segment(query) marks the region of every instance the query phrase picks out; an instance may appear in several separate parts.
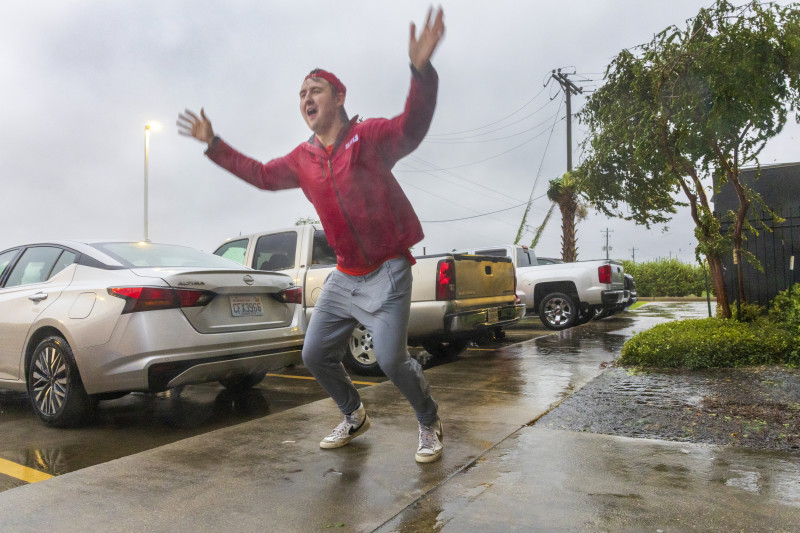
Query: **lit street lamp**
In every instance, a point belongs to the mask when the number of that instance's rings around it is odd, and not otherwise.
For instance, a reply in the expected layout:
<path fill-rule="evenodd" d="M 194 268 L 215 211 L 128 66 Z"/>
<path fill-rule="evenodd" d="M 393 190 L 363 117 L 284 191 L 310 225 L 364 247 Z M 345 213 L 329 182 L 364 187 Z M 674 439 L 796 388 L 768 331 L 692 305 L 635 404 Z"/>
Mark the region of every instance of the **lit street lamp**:
<path fill-rule="evenodd" d="M 148 181 L 149 159 L 149 141 L 150 129 L 154 130 L 158 129 L 158 124 L 152 122 L 145 124 L 145 154 L 144 177 L 144 242 L 149 242 L 148 223 Z"/>

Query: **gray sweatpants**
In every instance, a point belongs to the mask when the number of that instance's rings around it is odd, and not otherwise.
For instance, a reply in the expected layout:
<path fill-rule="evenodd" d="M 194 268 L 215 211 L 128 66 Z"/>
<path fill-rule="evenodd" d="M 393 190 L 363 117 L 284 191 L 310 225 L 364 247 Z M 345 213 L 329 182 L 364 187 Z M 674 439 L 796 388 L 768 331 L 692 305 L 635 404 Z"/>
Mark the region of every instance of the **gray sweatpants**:
<path fill-rule="evenodd" d="M 375 355 L 380 367 L 411 404 L 420 423 L 431 425 L 438 420 L 437 406 L 430 394 L 428 383 L 418 362 L 410 357 L 407 347 L 407 331 L 410 308 L 412 278 L 411 267 L 407 259 L 393 259 L 386 262 L 377 270 L 365 276 L 351 276 L 337 270 L 331 273 L 325 281 L 321 295 L 315 306 L 306 335 L 302 355 L 304 363 L 318 382 L 329 394 L 344 414 L 349 414 L 358 408 L 361 402 L 360 396 L 341 362 L 347 348 L 347 344 L 354 327 L 359 323 L 365 326 L 372 336 Z"/>

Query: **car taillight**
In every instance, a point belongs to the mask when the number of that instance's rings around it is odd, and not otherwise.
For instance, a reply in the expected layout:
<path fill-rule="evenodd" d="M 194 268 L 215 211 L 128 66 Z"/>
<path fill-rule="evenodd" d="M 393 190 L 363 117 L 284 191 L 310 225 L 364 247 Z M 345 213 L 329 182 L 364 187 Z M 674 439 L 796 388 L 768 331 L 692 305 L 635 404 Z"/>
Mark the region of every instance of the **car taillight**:
<path fill-rule="evenodd" d="M 436 300 L 451 300 L 455 299 L 455 268 L 454 261 L 450 259 L 439 260 L 437 272 Z"/>
<path fill-rule="evenodd" d="M 110 295 L 124 299 L 125 304 L 122 314 L 144 311 L 189 307 L 205 306 L 217 295 L 210 291 L 187 289 L 174 289 L 166 287 L 117 287 L 107 289 Z"/>
<path fill-rule="evenodd" d="M 599 283 L 604 284 L 610 284 L 612 276 L 611 267 L 610 265 L 603 265 L 598 267 L 598 271 Z"/>
<path fill-rule="evenodd" d="M 277 293 L 272 294 L 273 298 L 282 303 L 302 304 L 302 288 L 298 286 L 296 287 L 291 287 Z"/>

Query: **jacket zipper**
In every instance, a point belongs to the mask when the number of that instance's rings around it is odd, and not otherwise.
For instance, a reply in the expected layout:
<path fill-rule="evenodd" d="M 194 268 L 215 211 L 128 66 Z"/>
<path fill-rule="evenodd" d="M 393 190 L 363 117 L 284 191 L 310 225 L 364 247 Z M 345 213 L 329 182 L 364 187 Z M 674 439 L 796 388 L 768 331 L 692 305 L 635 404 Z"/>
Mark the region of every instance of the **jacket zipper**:
<path fill-rule="evenodd" d="M 341 210 L 351 232 L 351 234 L 358 245 L 359 249 L 368 265 L 371 265 L 372 263 L 364 248 L 363 244 L 358 236 L 352 223 L 346 211 L 339 192 L 335 179 L 330 158 L 328 159 L 328 167 L 332 184 Z M 320 161 L 323 177 L 324 179 L 324 166 L 321 159 Z"/>

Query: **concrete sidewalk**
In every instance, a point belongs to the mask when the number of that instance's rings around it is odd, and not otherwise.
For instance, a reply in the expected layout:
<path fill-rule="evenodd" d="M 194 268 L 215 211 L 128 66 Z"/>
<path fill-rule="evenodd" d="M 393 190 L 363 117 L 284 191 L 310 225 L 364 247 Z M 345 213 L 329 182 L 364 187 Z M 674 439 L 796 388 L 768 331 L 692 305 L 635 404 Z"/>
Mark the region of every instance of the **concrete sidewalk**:
<path fill-rule="evenodd" d="M 444 423 L 446 448 L 441 462 L 425 465 L 415 463 L 416 423 L 409 405 L 389 382 L 360 390 L 372 422 L 372 430 L 340 450 L 320 450 L 317 443 L 341 418 L 331 400 L 324 400 L 37 483 L 0 493 L 0 531 L 8 531 L 238 531 L 687 531 L 797 531 L 800 523 L 800 455 L 565 432 L 537 428 L 532 422 L 601 372 L 603 363 L 614 360 L 629 333 L 670 317 L 633 313 L 494 351 L 470 352 L 461 360 L 426 371 Z"/>

